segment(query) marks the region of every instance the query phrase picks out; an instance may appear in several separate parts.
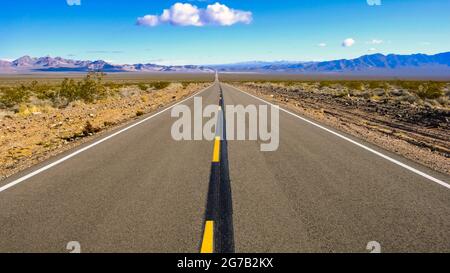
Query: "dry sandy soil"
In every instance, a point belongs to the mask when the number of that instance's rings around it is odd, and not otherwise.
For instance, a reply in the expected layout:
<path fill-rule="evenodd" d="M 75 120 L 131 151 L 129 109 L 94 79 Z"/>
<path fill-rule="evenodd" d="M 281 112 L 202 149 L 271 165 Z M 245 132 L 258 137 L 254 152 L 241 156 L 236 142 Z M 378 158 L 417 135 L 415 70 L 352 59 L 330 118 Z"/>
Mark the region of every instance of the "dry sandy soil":
<path fill-rule="evenodd" d="M 445 94 L 437 100 L 420 100 L 409 91 L 393 88 L 389 91 L 383 90 L 368 90 L 355 92 L 337 84 L 321 88 L 319 83 L 291 83 L 287 84 L 270 82 L 235 82 L 231 83 L 242 90 L 264 98 L 269 101 L 282 105 L 296 112 L 347 133 L 372 143 L 443 173 L 450 174 L 450 109 L 448 105 L 449 97 L 448 85 Z"/>
<path fill-rule="evenodd" d="M 63 151 L 67 150 L 92 138 L 92 136 L 112 129 L 118 125 L 125 123 L 189 96 L 211 84 L 207 83 L 191 83 L 186 87 L 179 83 L 173 83 L 164 89 L 143 91 L 136 86 L 132 85 L 122 87 L 117 94 L 92 103 L 87 103 L 80 101 L 76 101 L 61 109 L 48 106 L 23 105 L 17 113 L 0 109 L 0 180 Z"/>

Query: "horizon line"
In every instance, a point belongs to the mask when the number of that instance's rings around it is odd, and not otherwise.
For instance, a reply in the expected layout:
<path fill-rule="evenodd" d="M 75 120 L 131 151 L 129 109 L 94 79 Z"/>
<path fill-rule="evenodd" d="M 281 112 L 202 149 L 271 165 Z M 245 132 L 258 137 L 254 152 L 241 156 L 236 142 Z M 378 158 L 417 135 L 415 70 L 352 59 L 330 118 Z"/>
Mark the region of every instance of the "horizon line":
<path fill-rule="evenodd" d="M 360 55 L 358 57 L 350 58 L 345 58 L 326 60 L 309 60 L 311 61 L 299 60 L 276 59 L 274 60 L 250 60 L 222 63 L 196 64 L 192 63 L 178 64 L 161 64 L 161 62 L 148 62 L 126 63 L 117 63 L 103 59 L 78 59 L 69 57 L 65 58 L 66 57 L 58 56 L 52 57 L 52 55 L 48 55 L 37 57 L 26 54 L 17 58 L 13 59 L 9 58 L 0 58 L 0 61 L 9 62 L 11 63 L 21 58 L 25 57 L 29 57 L 33 59 L 37 59 L 42 58 L 49 57 L 54 59 L 59 58 L 67 60 L 78 61 L 83 61 L 94 62 L 101 61 L 113 65 L 128 65 L 147 64 L 163 66 L 207 66 L 230 65 L 250 63 L 258 63 L 256 62 L 265 63 L 263 62 L 270 63 L 282 62 L 293 63 L 315 63 L 332 61 L 345 60 L 351 60 L 360 58 L 365 56 L 380 55 L 386 56 L 393 55 L 401 55 L 405 56 L 418 55 L 424 55 L 431 56 L 441 54 L 450 53 L 450 51 L 445 51 L 432 54 L 420 53 L 421 52 L 408 54 L 392 53 L 384 54 L 379 52 L 375 53 Z"/>

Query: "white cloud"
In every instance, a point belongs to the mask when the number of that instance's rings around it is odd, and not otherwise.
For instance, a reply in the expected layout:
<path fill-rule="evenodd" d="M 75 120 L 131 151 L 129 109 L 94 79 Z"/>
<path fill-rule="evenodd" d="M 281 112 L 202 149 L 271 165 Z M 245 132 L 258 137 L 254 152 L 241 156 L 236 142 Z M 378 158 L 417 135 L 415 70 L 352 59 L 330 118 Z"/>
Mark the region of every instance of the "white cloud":
<path fill-rule="evenodd" d="M 249 24 L 252 20 L 252 14 L 251 12 L 232 9 L 224 5 L 217 2 L 217 3 L 207 6 L 206 9 L 201 9 L 194 5 L 187 3 L 177 3 L 173 5 L 168 9 L 164 9 L 161 15 L 146 15 L 137 19 L 137 24 L 139 25 L 152 27 L 161 24 L 166 23 L 177 26 L 199 26 L 212 25 L 229 26 L 238 23 L 242 23 Z"/>
<path fill-rule="evenodd" d="M 318 46 L 321 47 L 325 47 L 328 45 L 325 43 L 319 43 Z"/>
<path fill-rule="evenodd" d="M 247 11 L 243 11 L 231 9 L 225 5 L 224 5 L 217 2 L 212 5 L 208 5 L 206 10 L 204 12 L 204 17 L 210 24 L 214 24 L 227 26 L 235 24 L 240 22 L 242 23 L 249 24 L 252 20 L 252 13 Z"/>
<path fill-rule="evenodd" d="M 153 26 L 157 26 L 159 23 L 159 17 L 154 15 L 146 15 L 143 17 L 139 17 L 137 20 L 137 24 L 140 25 L 144 26 L 148 26 L 152 27 Z"/>
<path fill-rule="evenodd" d="M 373 52 L 377 50 L 376 48 L 372 48 L 368 49 L 369 52 Z"/>
<path fill-rule="evenodd" d="M 348 38 L 346 39 L 342 42 L 342 46 L 345 47 L 350 47 L 354 45 L 355 44 L 355 40 L 352 38 Z"/>
<path fill-rule="evenodd" d="M 79 6 L 81 5 L 81 0 L 66 0 L 66 3 L 70 6 L 76 5 Z"/>
<path fill-rule="evenodd" d="M 160 22 L 166 22 L 174 25 L 185 26 L 202 26 L 203 24 L 200 15 L 200 10 L 195 6 L 187 3 L 183 4 L 184 3 L 176 3 L 169 9 L 165 9 L 162 14 L 159 18 Z"/>

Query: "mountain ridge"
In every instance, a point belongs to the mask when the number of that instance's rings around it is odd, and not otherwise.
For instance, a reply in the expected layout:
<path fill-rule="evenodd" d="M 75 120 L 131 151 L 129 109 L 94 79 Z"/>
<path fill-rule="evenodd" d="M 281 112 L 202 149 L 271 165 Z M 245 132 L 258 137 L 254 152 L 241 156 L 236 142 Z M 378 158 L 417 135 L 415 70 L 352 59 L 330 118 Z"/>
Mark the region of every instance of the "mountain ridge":
<path fill-rule="evenodd" d="M 52 57 L 48 56 L 44 57 L 32 57 L 25 55 L 11 62 L 2 60 L 0 60 L 0 72 L 4 71 L 23 72 L 85 72 L 92 71 L 115 72 L 163 72 L 174 71 L 197 72 L 214 72 L 209 68 L 202 66 L 185 65 L 183 66 L 170 66 L 153 64 L 149 63 L 145 64 L 129 64 L 119 65 L 111 64 L 103 60 L 97 60 L 93 61 L 85 60 L 77 60 L 67 59 L 60 57 Z"/>
<path fill-rule="evenodd" d="M 386 69 L 390 70 L 410 68 L 416 68 L 428 66 L 442 66 L 450 68 L 450 52 L 446 52 L 433 55 L 419 54 L 404 55 L 394 54 L 385 55 L 378 53 L 369 55 L 365 55 L 352 59 L 341 59 L 329 61 L 313 62 L 304 62 L 280 64 L 273 63 L 259 68 L 260 71 L 302 72 L 313 72 L 317 73 L 330 72 L 359 72 L 376 69 Z M 229 69 L 230 65 L 219 65 L 215 67 L 220 71 L 232 71 L 233 69 Z"/>
<path fill-rule="evenodd" d="M 253 61 L 228 64 L 210 65 L 180 65 L 176 66 L 152 64 L 152 63 L 125 64 L 123 65 L 111 64 L 103 60 L 87 61 L 68 59 L 60 57 L 31 57 L 27 55 L 21 57 L 13 61 L 0 60 L 0 72 L 14 73 L 27 72 L 85 72 L 90 71 L 119 72 L 200 72 L 210 73 L 216 70 L 222 72 L 263 72 L 318 73 L 350 73 L 373 72 L 383 72 L 387 73 L 397 71 L 418 70 L 416 71 L 425 70 L 432 67 L 434 72 L 446 75 L 450 75 L 450 52 L 437 53 L 439 54 L 430 55 L 418 53 L 409 55 L 391 54 L 384 55 L 379 53 L 361 56 L 353 59 L 342 59 L 327 61 L 316 62 L 284 61 Z"/>

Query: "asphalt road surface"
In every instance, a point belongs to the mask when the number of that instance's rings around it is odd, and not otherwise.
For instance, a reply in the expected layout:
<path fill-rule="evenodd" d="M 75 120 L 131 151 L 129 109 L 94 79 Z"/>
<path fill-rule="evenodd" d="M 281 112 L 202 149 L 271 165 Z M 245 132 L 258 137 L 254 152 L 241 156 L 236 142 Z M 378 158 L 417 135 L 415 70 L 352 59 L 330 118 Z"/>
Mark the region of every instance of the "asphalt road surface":
<path fill-rule="evenodd" d="M 339 134 L 381 153 L 383 157 L 285 111 L 280 111 L 280 141 L 278 150 L 271 152 L 260 152 L 261 141 L 225 141 L 220 146 L 221 160 L 219 177 L 212 174 L 217 141 L 174 141 L 171 136 L 171 127 L 174 122 L 169 109 L 154 116 L 146 116 L 130 129 L 127 125 L 0 182 L 0 252 L 70 252 L 65 248 L 70 241 L 79 242 L 82 252 L 200 252 L 208 236 L 214 236 L 212 251 L 221 252 L 370 252 L 366 247 L 371 240 L 379 243 L 382 252 L 450 252 L 450 198 L 449 177 L 426 168 L 388 152 L 343 134 Z M 203 98 L 203 104 L 219 104 L 221 88 L 224 105 L 266 105 L 263 101 L 257 99 L 226 84 L 217 83 L 197 94 Z M 208 215 L 207 208 L 211 208 L 213 217 L 226 218 L 226 225 L 206 226 Z M 216 195 L 221 200 L 230 201 L 224 206 L 220 201 L 212 207 L 211 190 L 216 187 L 220 182 Z M 194 101 L 191 97 L 181 103 L 193 109 Z M 218 247 L 218 237 L 227 248 Z M 212 235 L 206 232 L 212 226 Z M 404 167 L 391 160 L 402 162 Z M 229 180 L 223 185 L 224 176 Z"/>

